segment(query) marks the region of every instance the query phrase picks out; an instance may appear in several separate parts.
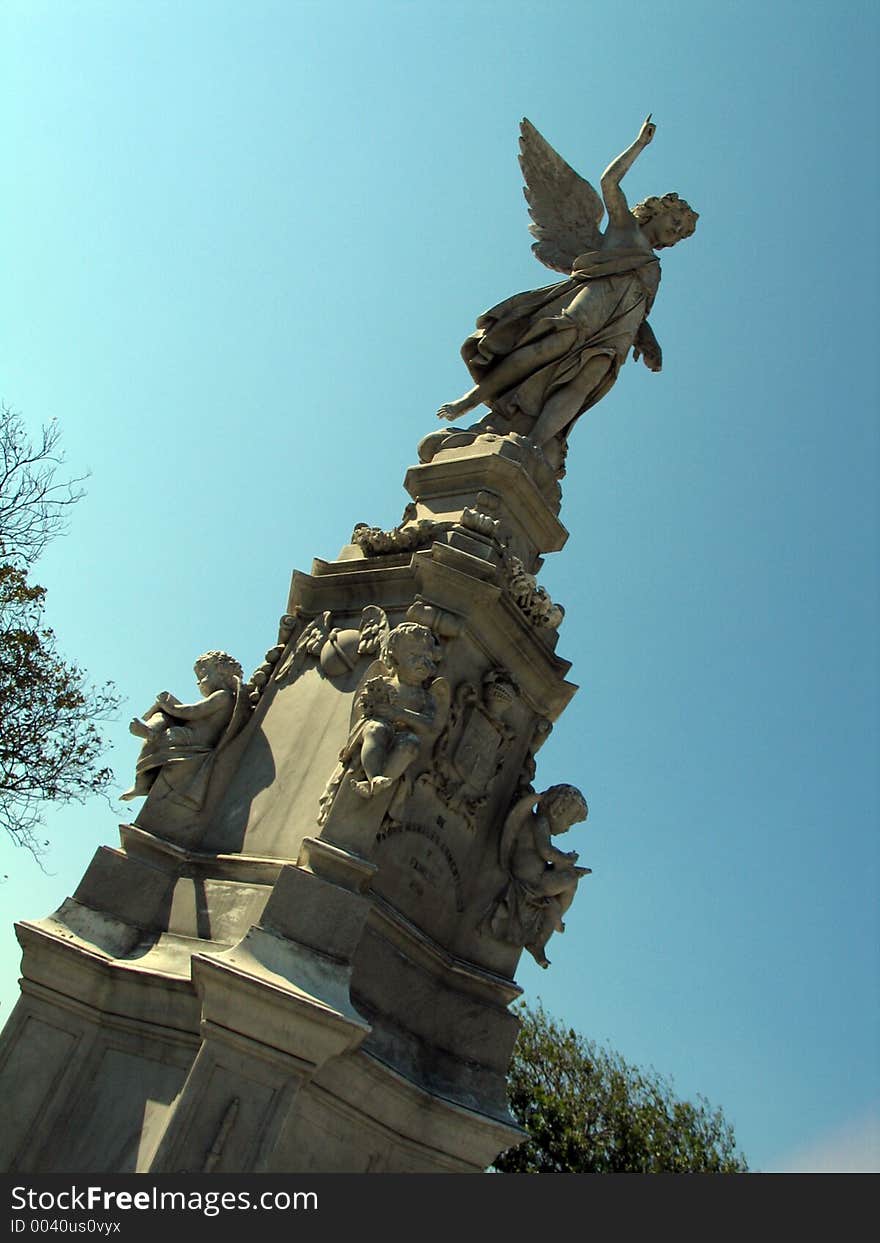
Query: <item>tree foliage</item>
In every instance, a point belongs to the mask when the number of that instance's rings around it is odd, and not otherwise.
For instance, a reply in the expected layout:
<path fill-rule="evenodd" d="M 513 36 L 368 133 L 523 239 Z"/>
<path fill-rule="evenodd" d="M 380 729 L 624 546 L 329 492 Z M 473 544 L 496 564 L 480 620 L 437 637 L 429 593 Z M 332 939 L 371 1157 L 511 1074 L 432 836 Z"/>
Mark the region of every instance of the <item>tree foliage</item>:
<path fill-rule="evenodd" d="M 640 1069 L 609 1048 L 601 1046 L 553 1020 L 539 1004 L 534 1008 L 520 1007 L 522 1026 L 508 1078 L 511 1111 L 528 1133 L 528 1140 L 500 1155 L 494 1168 L 502 1173 L 743 1172 L 748 1168 L 742 1154 L 737 1152 L 734 1132 L 719 1108 L 712 1108 L 702 1095 L 693 1102 L 676 1099 L 670 1081 L 653 1070 Z"/>
<path fill-rule="evenodd" d="M 99 761 L 106 744 L 98 726 L 119 704 L 113 686 L 92 687 L 85 670 L 61 656 L 53 630 L 44 623 L 46 589 L 29 581 L 31 566 L 50 540 L 65 531 L 68 509 L 83 496 L 79 479 L 57 481 L 55 472 L 64 459 L 58 451 L 59 431 L 52 423 L 33 444 L 19 415 L 4 405 L 0 409 L 0 825 L 14 841 L 39 856 L 46 803 L 78 801 L 107 789 L 114 774 Z"/>

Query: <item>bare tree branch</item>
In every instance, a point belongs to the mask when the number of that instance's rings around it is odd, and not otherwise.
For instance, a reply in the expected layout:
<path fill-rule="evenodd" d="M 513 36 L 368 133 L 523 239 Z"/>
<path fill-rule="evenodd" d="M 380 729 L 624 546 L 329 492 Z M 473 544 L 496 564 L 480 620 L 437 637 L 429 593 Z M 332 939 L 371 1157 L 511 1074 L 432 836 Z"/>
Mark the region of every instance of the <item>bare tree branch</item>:
<path fill-rule="evenodd" d="M 37 444 L 32 443 L 21 416 L 3 402 L 0 406 L 0 556 L 16 563 L 32 564 L 52 539 L 66 531 L 69 509 L 86 494 L 81 486 L 87 475 L 59 481 L 55 477 L 58 467 L 64 464 L 64 455 L 59 449 L 60 429 L 54 421 L 42 427 Z"/>
<path fill-rule="evenodd" d="M 107 744 L 98 727 L 112 715 L 120 702 L 112 684 L 93 686 L 85 670 L 61 656 L 53 630 L 44 623 L 46 589 L 29 581 L 30 568 L 50 540 L 66 531 L 69 508 L 84 496 L 81 477 L 58 481 L 55 473 L 63 461 L 56 423 L 43 427 L 39 439 L 32 444 L 20 416 L 5 405 L 0 406 L 0 828 L 38 859 L 46 844 L 41 839 L 48 803 L 78 801 L 106 792 L 114 777 L 110 769 L 99 763 Z"/>

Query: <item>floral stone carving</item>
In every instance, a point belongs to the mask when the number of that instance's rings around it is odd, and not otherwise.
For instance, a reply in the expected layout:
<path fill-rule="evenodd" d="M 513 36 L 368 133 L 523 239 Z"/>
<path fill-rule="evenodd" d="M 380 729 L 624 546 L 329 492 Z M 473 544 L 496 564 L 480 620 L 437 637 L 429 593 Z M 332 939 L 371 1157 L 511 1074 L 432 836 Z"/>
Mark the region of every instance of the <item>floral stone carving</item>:
<path fill-rule="evenodd" d="M 561 605 L 554 603 L 544 588 L 538 585 L 534 575 L 527 572 L 521 560 L 513 555 L 505 554 L 504 566 L 508 576 L 508 589 L 514 601 L 524 614 L 529 622 L 538 629 L 555 630 L 561 625 L 565 610 Z"/>
<path fill-rule="evenodd" d="M 553 724 L 548 718 L 538 717 L 535 722 L 530 741 L 523 763 L 515 796 L 517 800 L 528 793 L 534 794 L 533 782 L 536 775 L 536 762 L 535 755 L 538 749 L 543 745 L 553 728 Z"/>
<path fill-rule="evenodd" d="M 362 610 L 360 627 L 344 629 L 333 625 L 331 611 L 322 612 L 304 627 L 293 649 L 278 668 L 275 677 L 279 682 L 307 657 L 317 658 L 323 672 L 330 678 L 340 677 L 351 671 L 362 657 L 378 655 L 390 629 L 385 611 L 377 606 L 369 605 Z"/>
<path fill-rule="evenodd" d="M 406 506 L 400 524 L 388 531 L 362 523 L 357 524 L 352 532 L 351 542 L 359 546 L 366 556 L 374 556 L 403 553 L 416 550 L 425 546 L 433 541 L 437 534 L 448 526 L 429 519 L 416 520 L 416 505 L 411 503 Z"/>

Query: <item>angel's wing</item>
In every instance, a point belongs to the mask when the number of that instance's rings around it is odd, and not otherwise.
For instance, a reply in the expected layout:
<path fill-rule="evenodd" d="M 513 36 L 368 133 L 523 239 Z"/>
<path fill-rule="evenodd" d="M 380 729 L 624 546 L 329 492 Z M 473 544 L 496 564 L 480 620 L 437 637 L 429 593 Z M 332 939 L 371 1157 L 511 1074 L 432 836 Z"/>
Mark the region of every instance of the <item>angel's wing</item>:
<path fill-rule="evenodd" d="M 367 704 L 365 704 L 365 695 L 368 704 L 370 691 L 367 684 L 377 680 L 381 682 L 386 681 L 390 675 L 390 670 L 387 664 L 380 658 L 370 663 L 366 670 L 353 698 L 350 720 L 350 731 L 354 732 L 355 728 L 367 714 Z"/>
<path fill-rule="evenodd" d="M 446 726 L 449 714 L 452 695 L 450 682 L 444 677 L 437 677 L 430 682 L 430 690 L 435 702 L 435 711 L 433 736 L 438 737 Z"/>
<path fill-rule="evenodd" d="M 368 605 L 362 611 L 358 649 L 358 655 L 377 655 L 385 650 L 385 645 L 390 631 L 390 627 L 386 613 L 380 606 Z"/>
<path fill-rule="evenodd" d="M 230 720 L 215 749 L 215 754 L 219 754 L 238 734 L 247 722 L 251 714 L 252 708 L 244 685 L 240 678 L 235 678 L 235 701 Z"/>
<path fill-rule="evenodd" d="M 519 159 L 525 182 L 524 191 L 533 223 L 528 228 L 537 241 L 531 246 L 536 257 L 548 267 L 569 274 L 578 255 L 598 248 L 600 243 L 599 224 L 605 211 L 602 201 L 592 186 L 575 172 L 546 141 L 525 117 L 521 124 L 520 151 Z"/>
<path fill-rule="evenodd" d="M 530 792 L 518 799 L 508 814 L 504 824 L 499 844 L 499 862 L 503 870 L 509 871 L 511 858 L 517 837 L 540 797 L 538 793 Z"/>

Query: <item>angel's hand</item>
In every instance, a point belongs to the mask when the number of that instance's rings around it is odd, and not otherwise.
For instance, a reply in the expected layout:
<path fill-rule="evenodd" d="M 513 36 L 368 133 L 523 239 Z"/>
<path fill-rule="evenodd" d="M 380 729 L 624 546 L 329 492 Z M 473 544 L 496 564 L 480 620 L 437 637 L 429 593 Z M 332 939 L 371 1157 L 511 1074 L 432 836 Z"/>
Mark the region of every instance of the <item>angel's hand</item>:
<path fill-rule="evenodd" d="M 659 345 L 655 343 L 642 349 L 641 354 L 642 360 L 645 366 L 652 372 L 660 372 L 662 369 L 662 353 Z M 638 359 L 640 355 L 638 347 L 634 347 L 634 358 Z"/>
<path fill-rule="evenodd" d="M 656 124 L 652 123 L 651 118 L 651 114 L 649 114 L 642 126 L 637 141 L 642 147 L 649 145 L 653 139 L 656 131 Z"/>
<path fill-rule="evenodd" d="M 648 322 L 644 320 L 637 333 L 633 345 L 633 357 L 635 362 L 641 357 L 646 367 L 651 371 L 658 372 L 662 369 L 662 350 Z"/>

